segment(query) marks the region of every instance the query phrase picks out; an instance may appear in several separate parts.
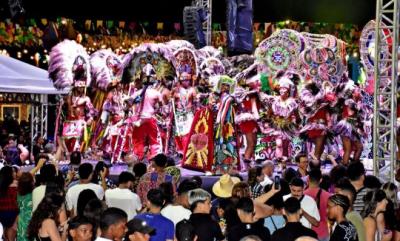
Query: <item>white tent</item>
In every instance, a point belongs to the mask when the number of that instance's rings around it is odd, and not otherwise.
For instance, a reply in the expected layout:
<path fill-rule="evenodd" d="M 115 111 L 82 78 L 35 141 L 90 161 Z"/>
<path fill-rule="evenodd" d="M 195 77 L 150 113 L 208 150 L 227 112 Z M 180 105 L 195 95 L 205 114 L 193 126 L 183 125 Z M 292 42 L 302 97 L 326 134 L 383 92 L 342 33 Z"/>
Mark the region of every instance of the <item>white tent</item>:
<path fill-rule="evenodd" d="M 4 55 L 0 55 L 0 92 L 17 93 L 44 94 L 63 94 L 69 92 L 66 90 L 61 91 L 54 88 L 52 82 L 48 77 L 48 73 L 47 71 L 34 66 Z"/>

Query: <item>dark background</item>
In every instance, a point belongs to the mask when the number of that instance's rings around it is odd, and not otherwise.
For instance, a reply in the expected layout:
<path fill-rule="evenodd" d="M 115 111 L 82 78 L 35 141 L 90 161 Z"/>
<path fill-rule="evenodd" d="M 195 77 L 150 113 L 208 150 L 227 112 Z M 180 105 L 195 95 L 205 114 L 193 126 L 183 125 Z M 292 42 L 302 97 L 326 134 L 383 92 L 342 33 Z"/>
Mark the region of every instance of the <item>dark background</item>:
<path fill-rule="evenodd" d="M 47 0 L 20 0 L 26 12 L 26 16 L 34 18 L 51 18 L 60 17 L 93 19 L 128 20 L 139 21 L 182 22 L 182 12 L 184 7 L 191 4 L 191 0 L 111 0 L 106 1 L 102 0 L 69 0 L 59 1 L 55 0 L 51 1 Z M 362 25 L 374 18 L 376 1 L 374 0 L 253 0 L 254 10 L 254 22 L 273 22 L 290 19 L 295 21 L 316 22 L 345 23 L 350 23 Z M 221 23 L 225 23 L 225 8 L 226 4 L 225 0 L 213 0 L 213 22 Z M 0 0 L 0 17 L 5 18 L 9 17 L 8 0 Z"/>

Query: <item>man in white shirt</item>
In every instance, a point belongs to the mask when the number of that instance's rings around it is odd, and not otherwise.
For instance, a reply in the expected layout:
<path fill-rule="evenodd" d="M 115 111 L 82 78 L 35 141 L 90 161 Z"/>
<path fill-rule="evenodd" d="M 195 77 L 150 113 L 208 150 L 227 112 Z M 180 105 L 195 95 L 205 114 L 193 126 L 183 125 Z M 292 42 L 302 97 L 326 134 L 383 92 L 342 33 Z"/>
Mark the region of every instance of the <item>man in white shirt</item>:
<path fill-rule="evenodd" d="M 318 208 L 316 203 L 314 199 L 307 195 L 304 195 L 303 190 L 304 192 L 304 183 L 302 179 L 300 178 L 293 178 L 293 179 L 290 184 L 290 186 L 291 194 L 290 194 L 283 196 L 284 201 L 290 197 L 294 197 L 296 198 L 300 201 L 300 205 L 302 210 L 302 216 L 300 220 L 300 221 L 304 227 L 310 228 L 313 226 L 318 226 L 320 221 L 320 217 Z"/>
<path fill-rule="evenodd" d="M 197 183 L 191 180 L 187 179 L 184 179 L 180 184 L 177 189 L 178 195 L 176 196 L 174 204 L 172 204 L 168 205 L 161 210 L 161 215 L 167 218 L 173 222 L 176 227 L 176 224 L 185 219 L 189 220 L 191 213 L 191 211 L 187 208 L 189 208 L 188 197 L 188 192 L 192 190 L 197 188 Z"/>
<path fill-rule="evenodd" d="M 82 191 L 86 189 L 90 189 L 94 191 L 97 197 L 101 200 L 103 200 L 104 196 L 104 191 L 102 187 L 100 185 L 89 182 L 92 178 L 93 170 L 93 166 L 89 163 L 84 163 L 79 166 L 79 170 L 78 170 L 80 178 L 79 182 L 80 183 L 68 189 L 66 196 L 66 200 L 67 206 L 68 211 L 73 212 L 73 214 L 77 214 L 77 202 L 79 195 Z"/>
<path fill-rule="evenodd" d="M 118 188 L 110 189 L 105 192 L 105 197 L 106 203 L 108 207 L 114 207 L 119 208 L 126 212 L 129 220 L 133 219 L 136 215 L 138 211 L 142 210 L 142 205 L 139 196 L 131 191 L 133 187 L 135 179 L 132 173 L 124 171 L 119 176 L 119 184 Z"/>
<path fill-rule="evenodd" d="M 260 184 L 264 187 L 273 183 L 274 165 L 273 161 L 267 160 L 262 163 L 262 171 L 264 175 L 264 182 L 263 180 Z"/>
<path fill-rule="evenodd" d="M 97 236 L 98 237 L 94 240 L 97 241 L 122 241 L 125 235 L 126 229 L 127 217 L 126 213 L 122 210 L 117 208 L 107 208 L 101 215 L 100 219 L 100 223 L 101 235 Z"/>

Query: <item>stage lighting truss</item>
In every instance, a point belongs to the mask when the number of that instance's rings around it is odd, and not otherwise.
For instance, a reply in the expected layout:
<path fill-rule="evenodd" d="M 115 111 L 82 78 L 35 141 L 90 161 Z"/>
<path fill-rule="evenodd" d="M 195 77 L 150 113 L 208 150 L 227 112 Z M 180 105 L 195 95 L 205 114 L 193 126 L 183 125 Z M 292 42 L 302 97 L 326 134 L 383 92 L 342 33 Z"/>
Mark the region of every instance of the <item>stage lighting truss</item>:
<path fill-rule="evenodd" d="M 40 102 L 37 102 L 31 105 L 31 111 L 30 109 L 31 115 L 30 114 L 31 121 L 31 136 L 32 144 L 36 137 L 41 136 L 46 139 L 47 139 L 48 119 L 48 96 L 46 95 L 38 95 L 38 98 L 40 98 Z M 33 150 L 33 145 L 31 145 L 31 154 Z"/>
<path fill-rule="evenodd" d="M 205 34 L 206 38 L 206 42 L 207 46 L 211 46 L 212 34 L 212 0 L 194 0 L 193 3 L 194 6 L 200 7 L 204 8 L 204 9 L 206 13 L 206 19 L 203 23 L 203 31 Z"/>
<path fill-rule="evenodd" d="M 393 182 L 394 178 L 394 173 L 396 169 L 396 131 L 397 107 L 398 55 L 398 47 L 399 42 L 398 38 L 399 28 L 399 0 L 377 0 L 375 34 L 375 54 L 374 75 L 375 79 L 374 88 L 374 106 L 373 139 L 373 165 L 374 175 Z M 383 54 L 385 49 L 389 49 L 389 54 Z M 385 68 L 388 64 L 391 68 Z"/>

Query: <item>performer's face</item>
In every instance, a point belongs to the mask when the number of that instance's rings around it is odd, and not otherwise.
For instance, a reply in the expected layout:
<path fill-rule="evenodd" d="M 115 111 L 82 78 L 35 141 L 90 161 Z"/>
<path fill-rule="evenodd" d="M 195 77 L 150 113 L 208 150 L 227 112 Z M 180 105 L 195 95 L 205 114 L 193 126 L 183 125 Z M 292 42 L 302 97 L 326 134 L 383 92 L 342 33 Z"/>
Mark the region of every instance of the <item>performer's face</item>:
<path fill-rule="evenodd" d="M 280 88 L 279 91 L 280 96 L 283 97 L 288 97 L 289 93 L 287 88 Z"/>
<path fill-rule="evenodd" d="M 222 84 L 221 87 L 221 93 L 229 93 L 230 87 L 229 89 L 229 85 L 225 84 Z"/>

